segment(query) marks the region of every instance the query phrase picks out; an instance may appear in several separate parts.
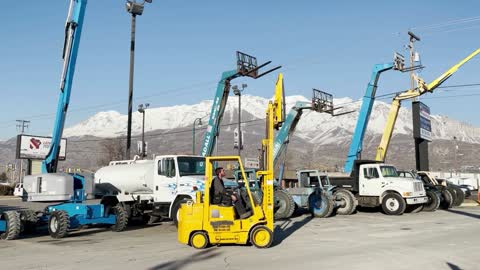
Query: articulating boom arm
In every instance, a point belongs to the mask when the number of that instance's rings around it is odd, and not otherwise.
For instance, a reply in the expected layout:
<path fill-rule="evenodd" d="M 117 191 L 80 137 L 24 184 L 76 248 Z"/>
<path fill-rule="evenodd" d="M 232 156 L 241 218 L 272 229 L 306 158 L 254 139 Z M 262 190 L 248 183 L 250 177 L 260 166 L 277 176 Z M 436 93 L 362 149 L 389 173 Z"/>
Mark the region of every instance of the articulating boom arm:
<path fill-rule="evenodd" d="M 380 76 L 383 72 L 390 70 L 395 67 L 393 61 L 392 63 L 380 64 L 374 66 L 370 81 L 362 101 L 362 105 L 359 114 L 357 122 L 348 154 L 344 168 L 344 172 L 351 172 L 353 168 L 354 160 L 359 159 L 362 151 L 362 147 L 364 135 L 367 128 L 369 119 L 371 114 L 375 98 L 377 88 L 377 84 Z"/>
<path fill-rule="evenodd" d="M 237 51 L 237 70 L 227 71 L 222 73 L 222 77 L 217 86 L 216 94 L 213 102 L 209 120 L 207 129 L 203 140 L 200 154 L 203 156 L 210 156 L 212 155 L 220 128 L 220 124 L 224 113 L 230 91 L 230 81 L 236 78 L 246 76 L 256 79 L 261 77 L 277 69 L 281 68 L 281 66 L 276 67 L 260 74 L 258 74 L 259 69 L 271 63 L 271 60 L 259 66 L 257 65 L 257 61 L 255 57 Z"/>
<path fill-rule="evenodd" d="M 45 160 L 42 163 L 42 173 L 49 173 L 56 172 L 57 168 L 60 146 L 61 139 L 63 132 L 66 116 L 70 98 L 72 83 L 74 75 L 76 62 L 79 46 L 85 11 L 87 0 L 71 0 L 65 28 L 65 40 L 63 52 L 63 59 L 64 61 L 60 87 L 60 95 L 57 107 L 55 123 L 50 148 Z"/>
<path fill-rule="evenodd" d="M 459 62 L 433 81 L 431 83 L 427 84 L 421 79 L 417 77 L 418 87 L 415 89 L 410 89 L 395 96 L 393 100 L 382 137 L 380 144 L 377 149 L 376 158 L 374 158 L 378 161 L 384 161 L 389 145 L 402 100 L 411 99 L 422 95 L 428 92 L 432 92 L 452 75 L 463 65 L 470 60 L 475 56 L 480 53 L 480 48 L 479 48 L 461 61 Z"/>

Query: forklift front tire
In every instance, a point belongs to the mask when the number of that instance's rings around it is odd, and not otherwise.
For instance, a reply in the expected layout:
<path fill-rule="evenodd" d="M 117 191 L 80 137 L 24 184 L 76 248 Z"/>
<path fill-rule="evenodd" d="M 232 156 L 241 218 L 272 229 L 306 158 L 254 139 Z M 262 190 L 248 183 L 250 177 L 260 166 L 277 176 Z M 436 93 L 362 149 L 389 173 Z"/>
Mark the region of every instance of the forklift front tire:
<path fill-rule="evenodd" d="M 115 215 L 116 221 L 116 223 L 110 227 L 112 231 L 116 232 L 120 232 L 124 230 L 127 226 L 128 222 L 128 218 L 126 210 L 120 205 L 118 203 L 117 205 L 111 208 L 111 213 Z"/>
<path fill-rule="evenodd" d="M 266 248 L 270 247 L 273 241 L 273 235 L 272 231 L 265 226 L 261 225 L 257 225 L 259 226 L 254 227 L 250 233 L 250 242 L 255 246 L 258 248 Z"/>
<path fill-rule="evenodd" d="M 191 246 L 197 249 L 203 249 L 207 247 L 209 243 L 208 237 L 205 232 L 200 231 L 196 231 L 198 232 L 193 233 L 191 237 L 190 238 L 190 242 Z"/>

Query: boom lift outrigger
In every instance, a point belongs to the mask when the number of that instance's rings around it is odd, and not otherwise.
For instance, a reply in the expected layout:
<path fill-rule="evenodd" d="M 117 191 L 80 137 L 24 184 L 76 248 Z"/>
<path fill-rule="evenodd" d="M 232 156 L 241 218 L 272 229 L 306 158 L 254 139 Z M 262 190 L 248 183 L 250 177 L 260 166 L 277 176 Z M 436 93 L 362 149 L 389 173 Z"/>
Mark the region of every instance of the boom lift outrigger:
<path fill-rule="evenodd" d="M 376 157 L 375 160 L 383 162 L 385 159 L 396 121 L 401 105 L 401 101 L 418 97 L 428 92 L 432 93 L 434 90 L 454 74 L 459 68 L 478 54 L 480 53 L 480 48 L 478 49 L 456 64 L 440 76 L 431 82 L 432 83 L 427 84 L 420 78 L 416 76 L 418 87 L 414 89 L 410 89 L 406 91 L 400 93 L 396 95 L 393 99 L 392 103 L 380 144 L 377 149 Z"/>
<path fill-rule="evenodd" d="M 284 118 L 284 109 L 283 88 L 276 88 L 274 102 L 269 102 L 266 114 L 266 138 L 262 140 L 262 148 L 264 152 L 264 170 L 256 173 L 262 176 L 262 191 L 264 195 L 260 204 L 254 200 L 248 184 L 244 185 L 247 204 L 252 215 L 245 219 L 236 219 L 233 206 L 212 205 L 210 199 L 210 189 L 213 179 L 214 163 L 225 161 L 233 161 L 238 163 L 243 178 L 247 180 L 240 156 L 212 157 L 206 157 L 205 186 L 203 197 L 199 190 L 196 194 L 196 202 L 191 201 L 181 206 L 179 217 L 178 238 L 179 242 L 190 245 L 199 249 L 204 248 L 210 244 L 245 244 L 249 241 L 258 248 L 268 248 L 273 242 L 274 223 L 273 202 L 273 187 L 274 177 L 273 150 L 274 128 L 278 129 Z"/>

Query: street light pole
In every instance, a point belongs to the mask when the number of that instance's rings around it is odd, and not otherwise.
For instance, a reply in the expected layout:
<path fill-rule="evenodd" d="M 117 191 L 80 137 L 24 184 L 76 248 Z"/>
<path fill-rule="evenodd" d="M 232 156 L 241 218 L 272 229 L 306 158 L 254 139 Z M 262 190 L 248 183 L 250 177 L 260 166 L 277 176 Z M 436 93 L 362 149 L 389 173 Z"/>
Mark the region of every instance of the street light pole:
<path fill-rule="evenodd" d="M 145 113 L 146 109 L 151 105 L 148 103 L 144 103 L 146 104 L 142 104 L 138 105 L 138 112 L 142 113 L 143 118 L 142 123 L 142 152 L 141 154 L 142 158 L 145 158 L 146 154 L 145 149 L 146 144 L 145 146 L 144 128 L 145 126 Z"/>
<path fill-rule="evenodd" d="M 127 160 L 130 159 L 131 137 L 132 115 L 132 110 L 133 88 L 134 66 L 135 37 L 135 31 L 136 15 L 142 15 L 144 7 L 145 2 L 151 3 L 153 0 L 145 0 L 141 3 L 138 3 L 134 0 L 127 0 L 126 6 L 127 12 L 131 13 L 131 32 L 130 55 L 130 61 L 129 84 L 128 109 L 127 137 L 126 158 Z"/>
<path fill-rule="evenodd" d="M 234 92 L 234 94 L 238 96 L 238 102 L 239 100 L 238 107 L 238 156 L 241 156 L 241 151 L 243 144 L 242 140 L 241 121 L 241 93 L 247 86 L 247 84 L 242 84 L 242 89 L 240 90 L 237 85 L 234 85 L 232 88 Z"/>
<path fill-rule="evenodd" d="M 202 124 L 201 118 L 196 118 L 193 123 L 192 136 L 192 155 L 195 155 L 195 143 L 196 145 L 195 138 L 195 128 L 197 120 L 198 120 L 198 125 L 201 126 Z"/>

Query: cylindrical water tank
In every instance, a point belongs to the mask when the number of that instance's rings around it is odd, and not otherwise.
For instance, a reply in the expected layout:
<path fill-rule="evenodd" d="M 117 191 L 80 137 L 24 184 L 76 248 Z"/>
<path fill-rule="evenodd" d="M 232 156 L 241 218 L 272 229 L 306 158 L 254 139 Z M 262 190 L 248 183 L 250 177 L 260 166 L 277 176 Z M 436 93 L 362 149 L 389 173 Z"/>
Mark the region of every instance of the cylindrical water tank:
<path fill-rule="evenodd" d="M 140 161 L 136 161 L 131 164 L 113 165 L 100 168 L 95 174 L 95 184 L 97 191 L 96 193 L 108 194 L 117 195 L 115 194 L 148 193 L 153 193 L 153 180 L 155 172 L 154 169 L 154 160 L 142 160 Z"/>

